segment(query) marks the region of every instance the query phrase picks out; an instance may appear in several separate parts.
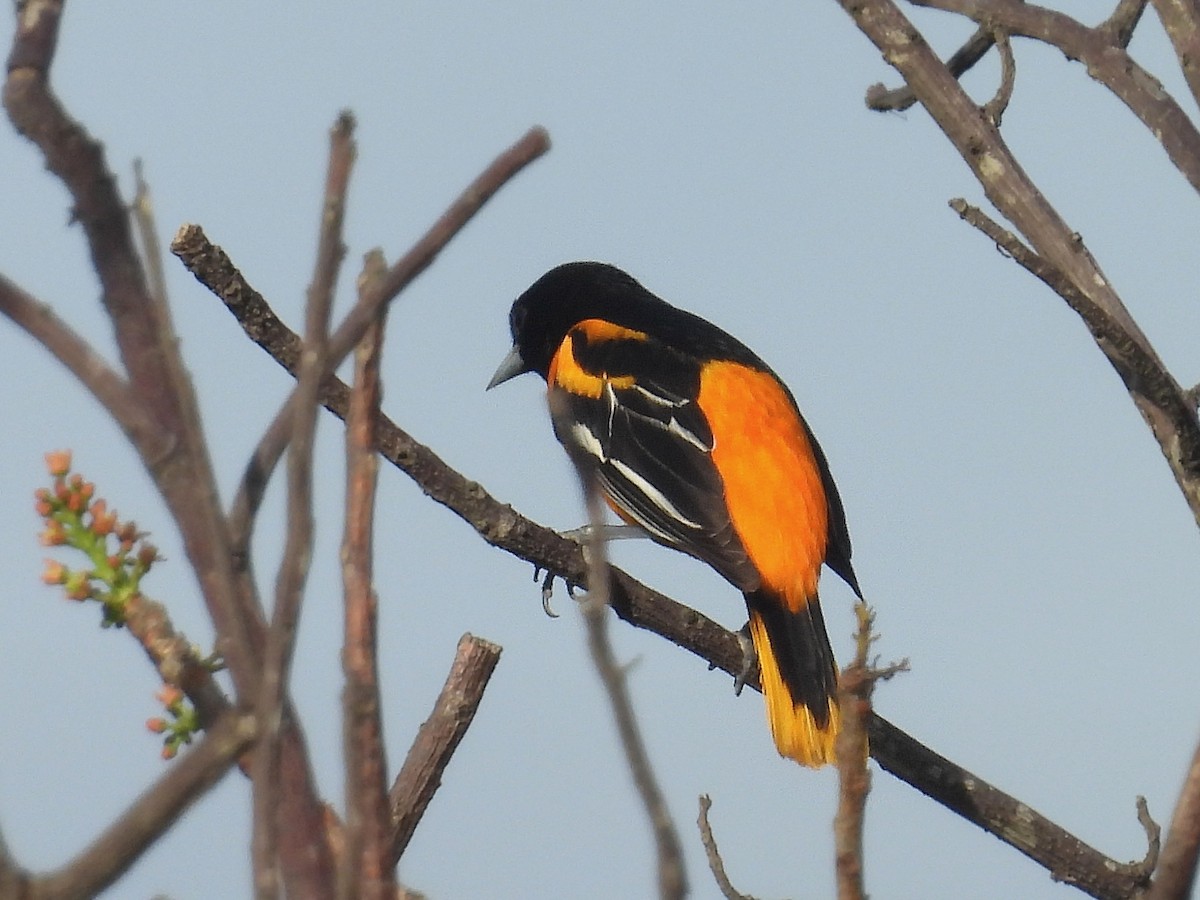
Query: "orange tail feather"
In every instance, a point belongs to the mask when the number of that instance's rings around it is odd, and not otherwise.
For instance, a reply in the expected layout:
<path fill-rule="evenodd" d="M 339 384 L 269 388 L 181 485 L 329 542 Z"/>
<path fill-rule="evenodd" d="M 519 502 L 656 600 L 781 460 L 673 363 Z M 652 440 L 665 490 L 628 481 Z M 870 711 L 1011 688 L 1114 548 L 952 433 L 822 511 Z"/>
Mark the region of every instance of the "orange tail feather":
<path fill-rule="evenodd" d="M 761 682 L 772 735 L 779 753 L 805 766 L 818 767 L 835 761 L 835 743 L 840 724 L 840 718 L 836 698 L 837 672 L 816 595 L 797 611 L 790 611 L 780 599 L 761 591 L 746 596 L 751 634 L 759 662 Z"/>

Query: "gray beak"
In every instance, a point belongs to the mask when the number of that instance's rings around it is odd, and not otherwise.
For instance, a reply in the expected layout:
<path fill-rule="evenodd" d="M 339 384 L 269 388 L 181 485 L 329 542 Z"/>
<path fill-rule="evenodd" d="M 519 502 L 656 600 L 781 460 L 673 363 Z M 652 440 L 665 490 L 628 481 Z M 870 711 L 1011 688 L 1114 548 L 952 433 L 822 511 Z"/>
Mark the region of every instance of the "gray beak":
<path fill-rule="evenodd" d="M 520 353 L 519 349 L 515 344 L 498 367 L 485 389 L 489 390 L 527 371 L 526 364 Z"/>

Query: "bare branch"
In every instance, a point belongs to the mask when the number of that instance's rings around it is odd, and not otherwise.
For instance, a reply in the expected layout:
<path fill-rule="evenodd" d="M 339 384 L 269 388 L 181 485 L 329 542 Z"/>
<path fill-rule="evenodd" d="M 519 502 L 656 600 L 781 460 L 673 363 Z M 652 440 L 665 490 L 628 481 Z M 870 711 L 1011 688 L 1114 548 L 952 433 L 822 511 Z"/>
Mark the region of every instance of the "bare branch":
<path fill-rule="evenodd" d="M 866 800 L 870 787 L 870 774 L 867 766 L 868 750 L 867 723 L 871 709 L 872 677 L 868 670 L 868 656 L 872 640 L 873 615 L 864 602 L 860 601 L 854 605 L 857 619 L 856 652 L 853 660 L 841 673 L 838 686 L 838 704 L 842 717 L 841 728 L 837 737 L 836 752 L 839 781 L 839 803 L 834 822 L 836 880 L 839 900 L 861 900 L 865 897 L 863 871 L 863 830 Z"/>
<path fill-rule="evenodd" d="M 950 202 L 951 207 L 966 221 L 984 233 L 1015 261 L 1057 293 L 1080 317 L 1134 398 L 1148 397 L 1162 420 L 1150 420 L 1157 436 L 1162 431 L 1172 436 L 1166 449 L 1180 456 L 1190 470 L 1197 463 L 1185 461 L 1189 447 L 1200 446 L 1200 426 L 1197 422 L 1195 407 L 1139 333 L 1133 335 L 1103 307 L 1082 291 L 1050 262 L 1027 247 L 1013 234 L 1000 226 L 978 209 L 957 198 Z"/>
<path fill-rule="evenodd" d="M 1026 804 L 1008 795 L 928 748 L 877 715 L 872 718 L 869 734 L 872 756 L 887 771 L 918 788 L 922 793 L 998 837 L 1050 871 L 1053 879 L 1074 885 L 1095 898 L 1130 898 L 1138 895 L 1149 883 L 1151 874 L 1142 861 L 1120 863 L 1100 855 L 1096 850 L 1055 825 Z"/>
<path fill-rule="evenodd" d="M 1127 48 L 1145 10 L 1148 0 L 1119 0 L 1117 7 L 1106 21 L 1097 26 L 1097 30 L 1104 34 L 1113 45 L 1123 49 Z"/>
<path fill-rule="evenodd" d="M 1013 157 L 998 131 L 984 118 L 892 0 L 840 0 L 848 13 L 902 75 L 973 171 L 991 201 L 1027 239 L 1035 252 L 1053 267 L 1114 324 L 1125 345 L 1136 345 L 1137 353 L 1154 362 L 1153 368 L 1163 376 L 1151 385 L 1126 382 L 1132 399 L 1153 433 L 1196 520 L 1200 525 L 1200 425 L 1183 394 L 1077 234 L 1072 232 Z M 1095 54 L 1105 57 L 1096 64 L 1123 86 L 1136 70 L 1126 67 L 1120 74 L 1111 72 L 1112 60 L 1128 56 L 1103 41 L 1103 36 L 1065 16 L 1025 4 L 961 0 L 913 0 L 917 3 L 957 12 L 964 6 L 971 17 L 996 14 L 989 22 L 1010 32 L 1041 38 L 1047 29 L 1056 29 L 1048 41 L 1070 55 Z M 1140 82 L 1133 86 L 1141 103 L 1168 104 L 1183 120 L 1173 133 L 1194 135 L 1196 176 L 1200 180 L 1200 136 L 1165 93 Z M 1102 342 L 1099 347 L 1121 373 L 1120 355 Z"/>
<path fill-rule="evenodd" d="M 702 843 L 705 849 L 709 867 L 719 888 L 726 900 L 755 900 L 754 896 L 740 893 L 730 881 L 725 870 L 708 817 L 712 802 L 708 795 L 700 795 L 699 800 L 699 811 L 697 823 L 700 830 Z"/>
<path fill-rule="evenodd" d="M 103 287 L 103 300 L 117 332 L 117 343 L 135 389 L 161 400 L 160 365 L 146 350 L 158 344 L 157 323 L 150 301 L 140 263 L 133 246 L 125 207 L 117 192 L 115 180 L 107 166 L 102 145 L 68 114 L 50 87 L 49 80 L 63 8 L 62 0 L 28 0 L 19 9 L 4 91 L 4 105 L 16 130 L 39 147 L 51 172 L 60 178 L 72 195 L 75 204 L 73 215 L 85 230 L 94 268 Z"/>
<path fill-rule="evenodd" d="M 366 329 L 377 319 L 380 309 L 392 300 L 433 262 L 444 247 L 474 216 L 491 197 L 528 165 L 546 153 L 550 149 L 549 135 L 542 127 L 535 126 L 501 154 L 468 186 L 425 234 L 390 268 L 377 287 L 361 299 L 346 317 L 330 339 L 330 364 L 327 372 L 333 372 L 359 341 Z"/>
<path fill-rule="evenodd" d="M 134 159 L 135 194 L 131 210 L 141 243 L 143 261 L 147 269 L 150 294 L 153 302 L 165 312 L 168 306 L 168 301 L 161 245 L 158 239 L 158 234 L 149 187 L 144 178 L 142 159 Z"/>
<path fill-rule="evenodd" d="M 30 885 L 29 895 L 44 900 L 93 897 L 120 877 L 148 846 L 164 833 L 192 803 L 223 777 L 237 758 L 252 744 L 256 736 L 256 723 L 253 717 L 231 710 L 221 716 L 200 742 L 181 757 L 124 813 L 112 823 L 104 833 L 75 859 L 58 872 L 34 879 Z"/>
<path fill-rule="evenodd" d="M 390 792 L 391 818 L 390 848 L 386 866 L 389 870 L 395 867 L 412 837 L 419 822 L 441 783 L 442 775 L 470 725 L 501 652 L 501 646 L 466 633 L 459 641 L 454 662 L 430 716 L 420 728 Z"/>
<path fill-rule="evenodd" d="M 1105 42 L 1122 50 L 1127 47 L 1140 20 L 1148 0 L 1120 0 L 1111 17 L 1095 29 Z M 947 68 L 956 80 L 968 71 L 985 56 L 994 43 L 994 29 L 987 25 L 981 25 L 967 41 L 946 62 Z M 917 99 L 911 88 L 905 85 L 890 90 L 881 84 L 874 84 L 867 90 L 866 105 L 874 111 L 903 111 L 915 104 Z"/>
<path fill-rule="evenodd" d="M 0 312 L 42 344 L 99 402 L 135 445 L 145 454 L 164 454 L 167 446 L 160 431 L 132 394 L 127 382 L 81 337 L 49 307 L 0 274 Z"/>
<path fill-rule="evenodd" d="M 344 590 L 345 637 L 342 656 L 345 681 L 343 692 L 343 748 L 347 805 L 345 843 L 339 877 L 339 891 L 341 898 L 391 899 L 395 888 L 394 867 L 387 865 L 391 829 L 377 653 L 377 599 L 373 584 L 372 539 L 378 460 L 375 450 L 375 428 L 381 397 L 379 371 L 384 325 L 382 320 L 368 331 L 356 352 L 355 381 L 346 422 L 347 488 L 345 523 L 341 554 Z M 361 294 L 387 269 L 381 251 L 368 252 L 358 284 Z"/>
<path fill-rule="evenodd" d="M 1015 81 L 1015 60 L 1007 33 L 998 27 L 994 32 L 994 39 L 1001 58 L 1001 83 L 995 96 L 983 108 L 983 113 L 997 129 L 1001 126 L 1002 118 L 1011 99 Z"/>
<path fill-rule="evenodd" d="M 982 26 L 1004 29 L 1009 35 L 1032 38 L 1057 48 L 1070 59 L 1081 61 L 1087 68 L 1088 74 L 1106 87 L 1129 108 L 1162 145 L 1170 160 L 1196 190 L 1200 192 L 1200 134 L 1186 113 L 1155 77 L 1144 69 L 1118 44 L 1104 27 L 1090 28 L 1063 13 L 1032 4 L 1001 0 L 910 0 L 915 5 L 961 14 Z M 869 8 L 890 7 L 896 16 L 901 16 L 891 0 L 868 4 Z M 925 69 L 930 61 L 913 59 L 904 61 Z M 939 123 L 946 130 L 941 114 L 930 109 Z M 1034 240 L 1022 224 L 1017 223 L 1021 231 Z M 917 88 L 905 74 L 910 86 Z M 918 98 L 925 91 L 917 90 Z"/>
<path fill-rule="evenodd" d="M 1021 802 L 932 751 L 879 716 L 872 716 L 870 728 L 871 753 L 884 769 L 1073 883 L 1093 885 L 1100 896 L 1130 896 L 1146 879 L 1080 841 Z M 471 525 L 486 542 L 578 586 L 589 583 L 580 545 L 527 518 L 494 498 L 481 486 L 450 467 L 431 450 L 381 415 L 377 427 L 380 453 L 416 481 L 425 493 Z M 735 635 L 702 614 L 646 586 L 613 567 L 611 605 L 619 617 L 635 627 L 652 631 L 734 677 L 742 669 L 742 651 Z M 299 340 L 273 313 L 259 294 L 219 281 L 212 286 L 256 342 L 283 366 L 295 358 Z M 194 227 L 188 234 L 199 272 L 233 270 L 225 256 L 194 244 L 203 233 Z M 348 388 L 332 378 L 325 392 L 326 408 L 342 418 L 347 413 Z"/>
<path fill-rule="evenodd" d="M 63 7 L 61 0 L 29 0 L 19 5 L 3 100 L 14 127 L 38 146 L 50 170 L 65 184 L 74 201 L 73 217 L 82 225 L 102 291 L 102 300 L 112 322 L 132 395 L 161 436 L 154 444 L 135 440 L 135 445 L 180 528 L 187 553 L 199 579 L 219 637 L 219 646 L 240 692 L 254 685 L 258 668 L 246 625 L 257 602 L 234 579 L 229 560 L 227 536 L 193 391 L 182 360 L 166 308 L 153 302 L 132 238 L 127 211 L 106 162 L 102 145 L 69 115 L 51 89 L 49 79 Z"/>
<path fill-rule="evenodd" d="M 1194 754 L 1175 808 L 1152 885 L 1146 896 L 1147 900 L 1180 900 L 1192 896 L 1192 887 L 1196 877 L 1197 860 L 1200 855 L 1200 745 Z"/>
<path fill-rule="evenodd" d="M 1154 0 L 1153 5 L 1174 48 L 1183 74 L 1195 101 L 1200 104 L 1200 9 L 1194 0 Z"/>
<path fill-rule="evenodd" d="M 549 149 L 549 137 L 543 128 L 535 127 L 493 161 L 460 195 L 416 244 L 390 268 L 370 294 L 362 297 L 330 339 L 327 377 L 336 369 L 380 311 L 390 301 L 433 262 L 439 252 L 504 184 Z M 218 295 L 232 309 L 250 310 L 262 300 L 220 248 L 210 243 L 199 226 L 182 226 L 172 243 L 171 250 L 201 283 Z M 253 518 L 271 473 L 286 447 L 291 397 L 268 428 L 248 463 L 231 515 L 235 555 L 246 560 Z M 239 317 L 256 343 L 271 339 L 272 322 L 258 323 Z M 299 355 L 298 347 L 282 363 L 295 376 Z"/>
<path fill-rule="evenodd" d="M 839 780 L 839 802 L 834 824 L 836 874 L 839 900 L 862 900 L 866 897 L 863 875 L 863 836 L 866 800 L 871 786 L 871 776 L 868 767 L 868 727 L 871 721 L 873 692 L 876 683 L 908 670 L 907 660 L 876 669 L 869 661 L 870 648 L 875 641 L 873 612 L 863 600 L 854 604 L 857 623 L 855 638 L 856 651 L 852 662 L 842 670 L 838 685 L 838 702 L 842 717 L 842 725 L 837 737 L 836 751 Z"/>
<path fill-rule="evenodd" d="M 15 127 L 38 145 L 51 171 L 61 178 L 73 196 L 75 218 L 82 223 L 130 383 L 124 383 L 47 309 L 24 302 L 22 324 L 66 363 L 124 427 L 176 520 L 218 634 L 218 647 L 243 698 L 252 694 L 257 678 L 257 648 L 252 637 L 261 615 L 250 579 L 234 580 L 228 540 L 193 393 L 166 310 L 151 298 L 132 239 L 127 212 L 105 162 L 102 147 L 66 112 L 49 88 L 48 75 L 56 44 L 62 4 L 51 0 L 31 0 L 20 5 L 4 93 L 4 104 Z M 299 828 L 321 820 L 321 810 L 313 792 L 307 756 L 297 727 L 289 727 L 285 766 L 289 785 L 285 803 L 287 819 Z M 301 846 L 288 845 L 289 871 L 320 874 L 329 852 L 307 836 Z M 9 302 L 16 294 L 0 291 Z"/>
<path fill-rule="evenodd" d="M 607 632 L 607 619 L 610 597 L 610 571 L 604 534 L 604 508 L 594 470 L 584 455 L 570 453 L 583 489 L 590 527 L 587 550 L 589 593 L 581 606 L 587 631 L 589 650 L 607 695 L 627 764 L 651 825 L 656 847 L 658 894 L 664 900 L 680 900 L 689 892 L 678 835 L 654 773 L 632 706 L 624 670 L 617 662 Z M 549 395 L 550 413 L 559 434 L 570 430 L 570 415 L 562 392 L 551 391 Z M 574 445 L 566 445 L 569 453 Z"/>
<path fill-rule="evenodd" d="M 316 265 L 306 304 L 306 328 L 292 409 L 287 481 L 287 535 L 277 580 L 274 606 L 267 638 L 256 706 L 261 734 L 254 760 L 254 852 L 256 894 L 262 900 L 271 900 L 280 894 L 276 861 L 280 803 L 280 741 L 286 692 L 313 543 L 312 464 L 320 383 L 327 366 L 329 322 L 336 280 L 343 254 L 342 235 L 346 192 L 354 155 L 353 119 L 344 112 L 331 132 L 331 147 L 322 209 Z"/>
<path fill-rule="evenodd" d="M 946 61 L 946 66 L 955 78 L 959 78 L 983 58 L 994 43 L 994 30 L 988 27 L 980 26 L 961 48 Z M 870 109 L 877 111 L 902 111 L 908 109 L 917 102 L 913 90 L 906 85 L 889 90 L 882 84 L 876 84 L 867 89 L 866 104 Z"/>

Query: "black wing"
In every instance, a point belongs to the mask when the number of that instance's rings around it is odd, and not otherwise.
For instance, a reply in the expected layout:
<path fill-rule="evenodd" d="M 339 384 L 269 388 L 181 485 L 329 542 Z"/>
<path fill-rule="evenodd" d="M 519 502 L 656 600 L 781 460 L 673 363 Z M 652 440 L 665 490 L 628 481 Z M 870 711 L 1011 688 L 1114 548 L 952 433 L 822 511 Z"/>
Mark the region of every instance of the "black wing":
<path fill-rule="evenodd" d="M 700 381 L 697 363 L 649 340 L 617 340 L 577 347 L 576 358 L 591 372 L 604 372 L 599 397 L 586 396 L 556 387 L 555 405 L 565 407 L 565 415 L 556 417 L 555 430 L 559 440 L 584 453 L 593 463 L 601 486 L 614 506 L 658 541 L 707 562 L 743 592 L 757 589 L 760 579 L 735 532 L 724 501 L 723 484 L 711 457 L 713 439 L 710 427 L 694 398 Z"/>

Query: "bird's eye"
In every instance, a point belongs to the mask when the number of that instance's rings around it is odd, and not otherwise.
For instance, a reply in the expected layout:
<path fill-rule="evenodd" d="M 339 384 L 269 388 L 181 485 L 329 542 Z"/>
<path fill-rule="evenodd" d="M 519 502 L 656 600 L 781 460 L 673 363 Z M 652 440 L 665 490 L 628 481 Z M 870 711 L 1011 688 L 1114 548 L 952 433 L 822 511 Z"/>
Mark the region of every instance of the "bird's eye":
<path fill-rule="evenodd" d="M 526 310 L 524 306 L 517 305 L 512 308 L 510 315 L 510 328 L 511 334 L 514 340 L 519 337 L 523 329 L 526 316 Z"/>

